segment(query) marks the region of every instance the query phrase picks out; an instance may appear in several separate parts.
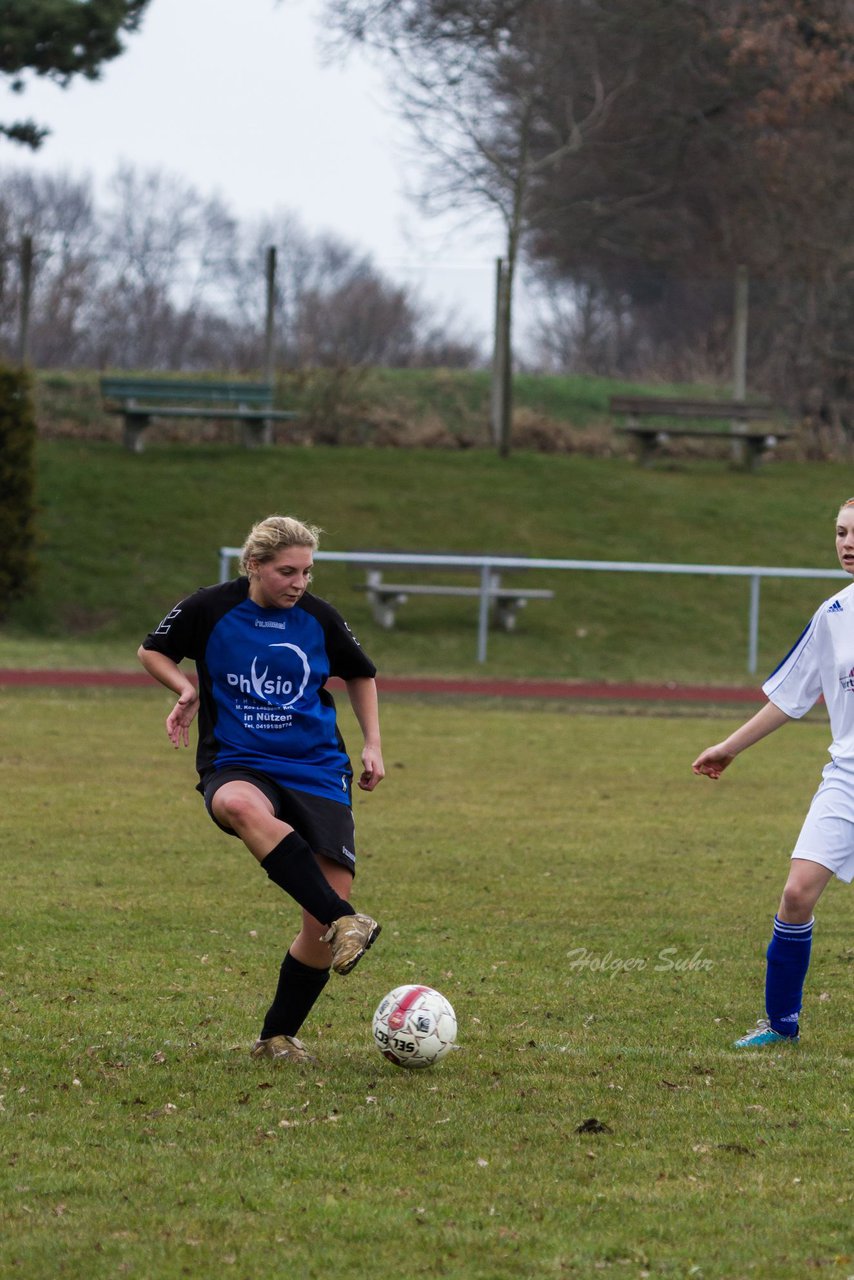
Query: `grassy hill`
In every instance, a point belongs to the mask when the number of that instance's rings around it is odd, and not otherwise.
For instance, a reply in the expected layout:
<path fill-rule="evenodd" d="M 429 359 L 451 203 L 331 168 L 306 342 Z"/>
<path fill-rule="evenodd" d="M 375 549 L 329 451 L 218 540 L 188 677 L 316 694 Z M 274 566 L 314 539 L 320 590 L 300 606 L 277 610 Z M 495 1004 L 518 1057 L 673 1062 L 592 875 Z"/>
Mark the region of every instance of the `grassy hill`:
<path fill-rule="evenodd" d="M 491 446 L 489 427 L 490 375 L 486 370 L 348 369 L 301 370 L 279 378 L 276 395 L 278 407 L 299 410 L 299 420 L 274 426 L 277 444 L 350 444 L 409 447 L 475 448 Z M 648 392 L 727 397 L 725 389 L 672 384 L 656 388 L 600 377 L 521 374 L 514 379 L 514 441 L 518 448 L 549 452 L 582 452 L 595 457 L 629 453 L 630 445 L 614 433 L 608 409 L 609 396 L 615 393 Z M 120 440 L 120 419 L 104 411 L 99 392 L 99 376 L 92 372 L 44 372 L 36 377 L 37 412 L 42 439 Z M 232 423 L 155 421 L 147 433 L 152 443 L 239 443 L 239 428 Z M 670 447 L 679 457 L 698 453 L 694 445 L 673 441 Z"/>
<path fill-rule="evenodd" d="M 503 462 L 487 450 L 283 446 L 255 453 L 224 444 L 152 444 L 143 456 L 132 456 L 110 442 L 44 438 L 37 449 L 41 579 L 33 598 L 15 607 L 0 634 L 0 665 L 133 666 L 136 644 L 179 596 L 216 578 L 218 546 L 241 542 L 252 521 L 274 512 L 293 512 L 325 528 L 324 548 L 444 551 L 577 558 L 834 567 L 833 516 L 853 486 L 848 466 L 774 462 L 757 476 L 732 472 L 723 461 L 688 461 L 644 471 L 627 458 L 518 452 Z M 475 673 L 532 676 L 753 683 L 746 671 L 748 583 L 723 579 L 582 573 L 532 573 L 526 582 L 555 589 L 553 602 L 531 602 L 514 634 L 492 634 L 487 667 L 476 664 L 476 600 L 412 600 L 400 610 L 398 628 L 386 633 L 373 626 L 356 569 L 322 564 L 315 589 L 341 608 L 380 667 L 388 672 Z M 762 586 L 760 674 L 774 666 L 833 583 L 777 580 Z"/>

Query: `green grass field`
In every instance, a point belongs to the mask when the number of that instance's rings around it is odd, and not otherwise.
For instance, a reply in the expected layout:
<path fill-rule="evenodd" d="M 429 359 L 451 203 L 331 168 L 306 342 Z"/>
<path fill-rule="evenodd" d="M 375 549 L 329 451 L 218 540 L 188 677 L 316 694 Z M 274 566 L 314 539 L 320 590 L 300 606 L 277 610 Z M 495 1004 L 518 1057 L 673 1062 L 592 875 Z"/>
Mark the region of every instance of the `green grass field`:
<path fill-rule="evenodd" d="M 9 797 L 0 814 L 0 1033 L 0 1274 L 35 1280 L 283 1275 L 308 1280 L 412 1276 L 483 1280 L 602 1276 L 852 1280 L 850 945 L 844 888 L 832 884 L 821 904 L 802 1045 L 746 1058 L 730 1046 L 761 1012 L 764 949 L 793 839 L 825 758 L 827 728 L 818 714 L 759 745 L 716 786 L 691 776 L 689 761 L 743 714 L 608 715 L 548 704 L 387 699 L 383 710 L 388 779 L 373 797 L 357 796 L 360 862 L 356 901 L 384 922 L 380 943 L 351 977 L 332 981 L 303 1034 L 320 1060 L 313 1071 L 277 1070 L 247 1059 L 296 915 L 239 844 L 218 833 L 204 814 L 189 753 L 173 753 L 161 728 L 171 698 L 156 686 L 136 692 L 0 690 L 0 759 Z M 42 378 L 39 410 L 68 427 L 63 439 L 45 433 L 38 446 L 39 584 L 0 629 L 0 666 L 134 668 L 137 643 L 181 594 L 216 578 L 218 546 L 240 542 L 252 521 L 285 510 L 324 526 L 326 548 L 482 552 L 528 556 L 834 567 L 832 516 L 852 484 L 847 466 L 775 462 L 755 477 L 731 472 L 723 461 L 681 460 L 642 472 L 628 458 L 518 452 L 503 462 L 488 451 L 284 446 L 255 454 L 227 444 L 153 443 L 140 458 L 89 436 L 99 408 L 96 379 Z M 554 588 L 554 601 L 529 605 L 515 634 L 492 634 L 486 667 L 475 663 L 476 601 L 410 600 L 392 633 L 374 627 L 355 571 L 322 564 L 315 587 L 347 616 L 382 672 L 758 684 L 746 671 L 748 585 L 720 579 L 591 574 L 530 575 L 530 585 Z M 388 988 L 416 979 L 440 987 L 458 1010 L 461 1050 L 430 1072 L 408 1074 L 384 1062 L 370 1041 L 370 1014 Z M 483 415 L 484 378 L 412 374 L 376 380 L 382 397 L 467 424 Z M 835 583 L 780 581 L 763 585 L 759 672 L 773 666 Z M 582 429 L 599 428 L 612 385 L 600 380 L 519 379 L 519 403 Z"/>
<path fill-rule="evenodd" d="M 723 461 L 692 462 L 644 471 L 627 459 L 521 453 L 503 461 L 487 451 L 279 447 L 269 452 L 200 444 L 155 445 L 138 458 L 104 442 L 48 440 L 38 446 L 38 479 L 40 580 L 30 599 L 13 607 L 0 633 L 0 665 L 134 666 L 137 643 L 182 594 L 217 577 L 219 546 L 239 544 L 255 519 L 286 510 L 323 526 L 325 549 L 438 551 L 613 560 L 834 567 L 833 520 L 838 502 L 850 494 L 850 469 L 841 465 L 777 463 L 756 476 L 731 472 Z M 492 635 L 485 675 L 756 684 L 747 674 L 748 584 L 742 579 L 536 572 L 524 581 L 555 590 L 553 602 L 531 601 L 513 634 Z M 364 572 L 329 564 L 318 567 L 316 590 L 340 607 L 383 672 L 476 674 L 476 600 L 414 598 L 400 610 L 396 630 L 381 632 L 373 623 L 363 592 Z M 776 666 L 819 602 L 839 586 L 830 581 L 770 580 L 762 588 L 759 677 Z"/>
<path fill-rule="evenodd" d="M 295 921 L 292 906 L 203 814 L 189 754 L 171 751 L 161 727 L 170 696 L 154 687 L 131 693 L 0 691 L 3 772 L 15 790 L 0 814 L 2 836 L 0 1274 L 30 1280 L 284 1275 L 303 1279 L 417 1276 L 472 1280 L 548 1277 L 850 1278 L 854 1273 L 850 1183 L 852 1058 L 850 901 L 834 883 L 821 904 L 802 1043 L 793 1051 L 740 1056 L 729 1045 L 760 1014 L 763 953 L 792 840 L 824 759 L 827 731 L 820 719 L 791 726 L 754 749 L 717 785 L 691 776 L 690 759 L 735 720 L 610 716 L 466 702 L 387 700 L 384 710 L 387 780 L 374 796 L 357 798 L 360 862 L 356 899 L 384 922 L 383 938 L 351 977 L 333 981 L 302 1035 L 320 1057 L 316 1070 L 278 1070 L 246 1056 Z M 416 979 L 440 987 L 458 1011 L 461 1050 L 428 1073 L 405 1073 L 382 1060 L 370 1041 L 370 1013 L 388 988 Z"/>

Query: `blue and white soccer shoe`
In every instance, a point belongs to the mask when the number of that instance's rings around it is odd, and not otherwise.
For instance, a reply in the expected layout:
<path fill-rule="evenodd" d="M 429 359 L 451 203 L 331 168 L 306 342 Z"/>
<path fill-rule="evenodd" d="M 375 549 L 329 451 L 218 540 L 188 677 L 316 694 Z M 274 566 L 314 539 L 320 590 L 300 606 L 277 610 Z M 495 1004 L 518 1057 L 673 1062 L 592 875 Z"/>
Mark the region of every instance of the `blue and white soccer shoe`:
<path fill-rule="evenodd" d="M 779 1033 L 772 1028 L 768 1019 L 759 1019 L 755 1028 L 734 1042 L 734 1047 L 739 1049 L 746 1048 L 752 1048 L 781 1043 L 799 1043 L 799 1034 L 790 1036 Z"/>

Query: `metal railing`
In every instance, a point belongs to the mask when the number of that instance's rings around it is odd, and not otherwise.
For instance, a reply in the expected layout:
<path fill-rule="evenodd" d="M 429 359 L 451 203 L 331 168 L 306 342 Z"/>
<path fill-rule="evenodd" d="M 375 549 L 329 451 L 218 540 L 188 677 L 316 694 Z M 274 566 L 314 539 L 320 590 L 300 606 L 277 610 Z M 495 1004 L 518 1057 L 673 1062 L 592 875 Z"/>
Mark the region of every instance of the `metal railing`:
<path fill-rule="evenodd" d="M 490 591 L 493 573 L 514 570 L 556 570 L 736 577 L 749 579 L 749 613 L 747 670 L 752 676 L 757 671 L 761 582 L 763 578 L 844 579 L 851 576 L 841 569 L 634 562 L 418 553 L 316 551 L 314 560 L 347 563 L 367 568 L 406 566 L 429 568 L 469 569 L 480 573 L 477 652 L 477 662 L 485 663 L 487 655 Z M 240 548 L 222 546 L 219 551 L 220 582 L 229 579 L 231 561 L 240 556 Z"/>

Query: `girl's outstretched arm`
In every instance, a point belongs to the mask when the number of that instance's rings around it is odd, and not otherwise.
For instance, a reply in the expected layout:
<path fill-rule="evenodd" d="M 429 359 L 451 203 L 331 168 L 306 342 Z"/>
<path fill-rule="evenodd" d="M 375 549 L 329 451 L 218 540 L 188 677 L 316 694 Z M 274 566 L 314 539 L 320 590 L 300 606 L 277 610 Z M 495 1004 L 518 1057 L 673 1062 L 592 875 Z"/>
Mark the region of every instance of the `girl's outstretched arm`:
<path fill-rule="evenodd" d="M 705 749 L 692 764 L 694 774 L 703 775 L 715 780 L 738 754 L 790 721 L 792 717 L 788 716 L 773 703 L 769 701 L 752 717 L 721 742 Z"/>

